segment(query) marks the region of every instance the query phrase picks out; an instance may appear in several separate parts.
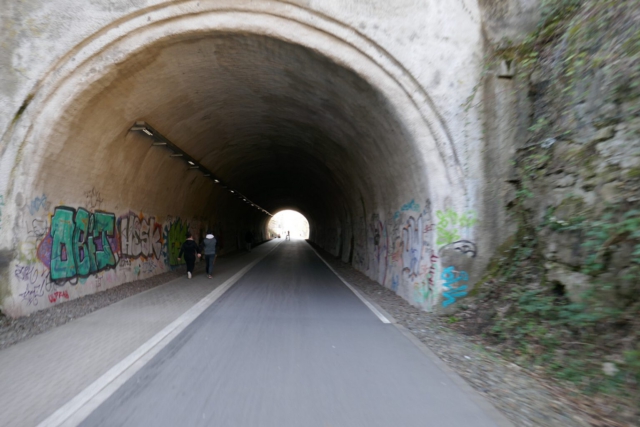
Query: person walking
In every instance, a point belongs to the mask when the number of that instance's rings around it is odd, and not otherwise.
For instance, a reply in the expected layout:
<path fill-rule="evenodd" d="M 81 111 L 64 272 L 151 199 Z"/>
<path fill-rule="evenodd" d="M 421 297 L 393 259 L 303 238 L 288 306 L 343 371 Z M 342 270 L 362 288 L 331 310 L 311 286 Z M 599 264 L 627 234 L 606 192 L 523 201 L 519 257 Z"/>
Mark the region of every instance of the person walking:
<path fill-rule="evenodd" d="M 251 251 L 253 239 L 253 235 L 251 231 L 247 231 L 245 235 L 245 239 L 246 249 L 248 252 L 252 252 Z"/>
<path fill-rule="evenodd" d="M 185 260 L 187 267 L 187 275 L 188 279 L 191 279 L 195 264 L 196 256 L 201 258 L 201 253 L 200 249 L 196 243 L 193 239 L 191 232 L 187 232 L 186 239 L 182 246 L 178 256 L 178 261 L 180 261 L 184 253 Z"/>
<path fill-rule="evenodd" d="M 216 246 L 217 242 L 214 236 L 210 230 L 206 235 L 203 241 L 203 250 L 205 258 L 206 270 L 209 279 L 213 278 L 212 277 L 212 272 L 215 259 L 216 255 Z"/>

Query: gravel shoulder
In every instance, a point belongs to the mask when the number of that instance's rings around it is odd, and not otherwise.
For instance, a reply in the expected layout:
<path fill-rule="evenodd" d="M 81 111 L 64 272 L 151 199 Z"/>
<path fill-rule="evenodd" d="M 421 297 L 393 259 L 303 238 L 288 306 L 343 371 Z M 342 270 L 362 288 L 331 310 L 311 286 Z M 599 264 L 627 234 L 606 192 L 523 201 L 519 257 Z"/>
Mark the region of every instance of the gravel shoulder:
<path fill-rule="evenodd" d="M 476 390 L 484 396 L 517 426 L 561 426 L 565 427 L 582 426 L 620 426 L 633 424 L 620 424 L 601 417 L 597 412 L 597 408 L 585 407 L 585 403 L 577 393 L 544 377 L 539 373 L 528 371 L 504 359 L 491 348 L 483 345 L 447 327 L 444 318 L 423 311 L 411 305 L 392 291 L 382 286 L 319 248 L 314 246 L 319 253 L 344 279 L 395 318 L 397 322 L 406 328 L 471 385 Z"/>

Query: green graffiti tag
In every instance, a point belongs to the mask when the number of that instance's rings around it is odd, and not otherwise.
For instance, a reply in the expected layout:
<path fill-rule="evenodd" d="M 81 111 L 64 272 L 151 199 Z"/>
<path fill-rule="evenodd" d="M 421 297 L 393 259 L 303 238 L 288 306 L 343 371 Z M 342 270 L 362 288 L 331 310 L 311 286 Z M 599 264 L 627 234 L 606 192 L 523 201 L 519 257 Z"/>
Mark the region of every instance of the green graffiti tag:
<path fill-rule="evenodd" d="M 178 262 L 178 256 L 182 245 L 186 238 L 186 235 L 190 226 L 179 219 L 169 225 L 168 236 L 168 248 L 169 264 L 173 266 L 184 264 L 184 260 Z"/>
<path fill-rule="evenodd" d="M 101 212 L 95 212 L 94 217 L 95 223 L 93 237 L 98 239 L 98 244 L 95 253 L 95 261 L 97 270 L 100 271 L 116 264 L 116 260 L 109 241 L 108 236 L 115 236 L 115 223 L 116 219 L 114 214 L 112 214 Z"/>
<path fill-rule="evenodd" d="M 52 280 L 69 279 L 78 276 L 83 277 L 116 266 L 116 259 L 109 239 L 115 239 L 115 215 L 103 212 L 90 213 L 84 208 L 75 209 L 62 206 L 56 208 L 52 220 L 50 233 L 52 242 L 51 247 L 50 272 Z"/>
<path fill-rule="evenodd" d="M 462 214 L 458 214 L 450 208 L 445 211 L 437 211 L 436 216 L 438 220 L 437 229 L 437 244 L 442 245 L 446 245 L 454 242 L 460 240 L 460 229 L 468 228 L 477 223 L 474 211 L 468 211 Z"/>
<path fill-rule="evenodd" d="M 73 235 L 73 242 L 77 243 L 73 246 L 75 265 L 78 274 L 82 276 L 86 276 L 92 271 L 96 271 L 95 256 L 95 244 L 89 232 L 92 228 L 90 213 L 85 209 L 79 208 L 75 217 L 75 229 Z"/>
<path fill-rule="evenodd" d="M 73 238 L 74 224 L 73 219 L 75 210 L 71 208 L 61 207 L 56 208 L 52 219 L 51 232 L 51 236 L 53 240 L 51 251 L 51 278 L 55 280 L 74 277 L 76 274 L 76 266 L 73 260 Z"/>

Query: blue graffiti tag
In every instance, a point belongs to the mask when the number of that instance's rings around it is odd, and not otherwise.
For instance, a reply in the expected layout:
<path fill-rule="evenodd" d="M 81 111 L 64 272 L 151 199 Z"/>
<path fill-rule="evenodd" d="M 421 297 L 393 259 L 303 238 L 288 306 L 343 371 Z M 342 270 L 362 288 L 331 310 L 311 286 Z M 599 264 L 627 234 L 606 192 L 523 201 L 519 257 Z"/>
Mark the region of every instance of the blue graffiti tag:
<path fill-rule="evenodd" d="M 414 199 L 413 199 L 408 203 L 406 204 L 401 207 L 401 211 L 411 211 L 420 212 L 420 205 L 416 203 Z"/>
<path fill-rule="evenodd" d="M 38 212 L 40 208 L 44 207 L 47 201 L 47 196 L 43 194 L 41 197 L 37 197 L 33 200 L 32 201 L 29 206 L 29 211 L 31 215 L 33 215 Z"/>
<path fill-rule="evenodd" d="M 469 279 L 468 274 L 464 271 L 456 271 L 453 266 L 445 268 L 441 275 L 441 279 L 444 280 L 443 286 L 445 289 L 443 295 L 445 299 L 442 304 L 444 308 L 456 302 L 456 298 L 460 298 L 467 295 L 466 289 L 468 287 L 465 285 L 455 288 L 451 285 L 460 281 L 468 281 Z"/>
<path fill-rule="evenodd" d="M 398 290 L 399 282 L 399 277 L 396 275 L 394 275 L 392 281 L 392 289 L 393 291 L 397 291 Z"/>

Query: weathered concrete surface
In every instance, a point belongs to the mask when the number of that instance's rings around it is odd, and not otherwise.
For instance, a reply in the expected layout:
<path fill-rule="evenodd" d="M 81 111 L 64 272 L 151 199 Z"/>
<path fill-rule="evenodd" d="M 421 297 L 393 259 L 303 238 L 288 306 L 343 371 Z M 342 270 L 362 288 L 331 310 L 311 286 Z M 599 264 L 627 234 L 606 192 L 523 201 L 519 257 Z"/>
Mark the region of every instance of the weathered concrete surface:
<path fill-rule="evenodd" d="M 3 7 L 2 78 L 0 188 L 0 266 L 2 311 L 16 317 L 57 302 L 57 291 L 71 298 L 176 266 L 176 251 L 188 228 L 198 236 L 211 227 L 227 251 L 234 250 L 247 228 L 264 237 L 268 217 L 150 143 L 150 139 L 128 131 L 136 120 L 148 122 L 226 182 L 272 213 L 285 208 L 297 209 L 310 219 L 311 239 L 422 308 L 450 307 L 464 296 L 502 238 L 503 206 L 493 204 L 502 187 L 487 189 L 487 182 L 504 185 L 506 137 L 497 146 L 482 137 L 487 118 L 475 104 L 464 105 L 481 81 L 484 40 L 482 18 L 489 9 L 470 0 L 403 1 L 230 1 L 221 0 L 172 2 L 132 1 L 90 2 L 74 0 L 51 2 L 32 0 Z M 468 272 L 453 264 L 447 252 L 469 257 Z"/>

